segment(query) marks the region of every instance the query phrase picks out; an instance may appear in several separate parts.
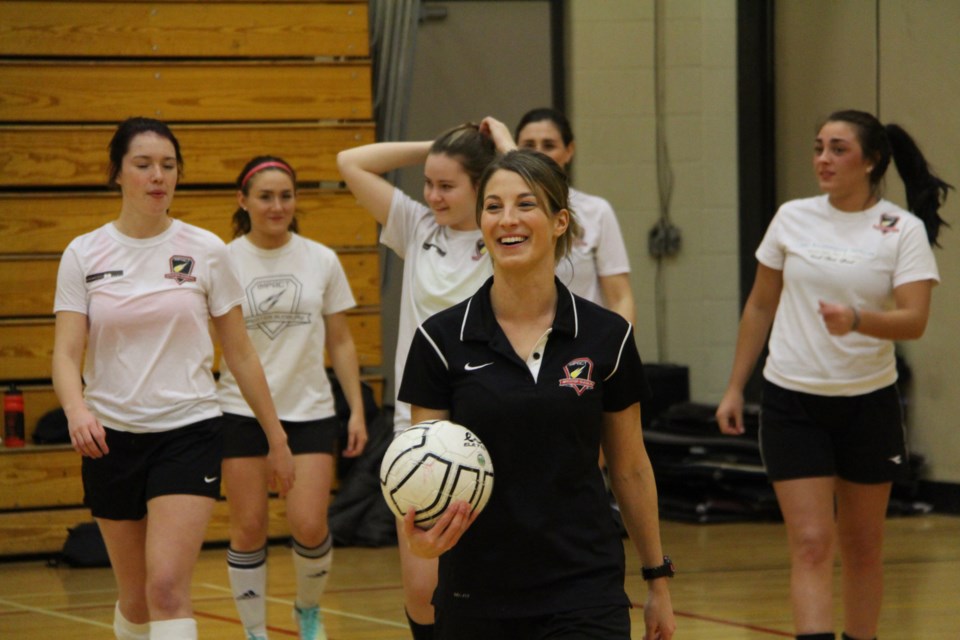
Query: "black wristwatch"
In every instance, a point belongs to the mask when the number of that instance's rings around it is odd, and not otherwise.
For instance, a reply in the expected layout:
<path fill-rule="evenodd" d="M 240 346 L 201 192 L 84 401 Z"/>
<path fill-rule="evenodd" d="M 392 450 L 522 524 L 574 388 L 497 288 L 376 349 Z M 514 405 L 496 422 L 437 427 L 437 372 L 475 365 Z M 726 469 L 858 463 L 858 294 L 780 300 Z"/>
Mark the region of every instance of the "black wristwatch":
<path fill-rule="evenodd" d="M 648 581 L 659 578 L 664 577 L 670 578 L 674 577 L 676 569 L 670 557 L 665 555 L 663 558 L 663 564 L 659 566 L 650 568 L 646 567 L 642 567 L 642 577 L 644 581 Z"/>

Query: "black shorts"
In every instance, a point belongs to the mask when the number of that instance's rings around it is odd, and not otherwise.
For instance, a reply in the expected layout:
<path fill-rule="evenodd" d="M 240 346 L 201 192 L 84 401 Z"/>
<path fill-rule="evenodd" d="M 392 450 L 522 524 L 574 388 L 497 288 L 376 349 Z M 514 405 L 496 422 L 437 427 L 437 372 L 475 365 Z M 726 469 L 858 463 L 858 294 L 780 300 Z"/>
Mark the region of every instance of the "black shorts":
<path fill-rule="evenodd" d="M 762 458 L 769 478 L 774 481 L 811 477 L 836 476 L 848 481 L 868 484 L 889 482 L 904 478 L 910 472 L 899 394 L 895 385 L 857 396 L 822 396 L 788 390 L 765 380 L 760 417 L 760 445 Z"/>
<path fill-rule="evenodd" d="M 316 453 L 334 454 L 336 448 L 340 423 L 336 416 L 317 420 L 300 422 L 280 421 L 288 437 L 288 445 L 293 455 Z M 223 417 L 224 458 L 251 457 L 262 457 L 268 454 L 269 446 L 265 433 L 256 418 L 227 413 Z"/>
<path fill-rule="evenodd" d="M 628 606 L 607 606 L 518 618 L 498 618 L 466 616 L 437 609 L 433 638 L 437 640 L 488 640 L 492 638 L 499 640 L 536 640 L 540 639 L 561 640 L 629 640 L 631 636 L 631 626 Z"/>
<path fill-rule="evenodd" d="M 106 441 L 110 453 L 98 459 L 86 457 L 82 458 L 82 477 L 84 489 L 84 504 L 90 508 L 93 516 L 114 520 L 139 520 L 147 514 L 147 501 L 158 496 L 177 494 L 197 495 L 217 499 L 220 494 L 220 469 L 222 454 L 220 418 L 216 417 L 175 429 L 152 433 L 133 433 L 106 428 Z"/>

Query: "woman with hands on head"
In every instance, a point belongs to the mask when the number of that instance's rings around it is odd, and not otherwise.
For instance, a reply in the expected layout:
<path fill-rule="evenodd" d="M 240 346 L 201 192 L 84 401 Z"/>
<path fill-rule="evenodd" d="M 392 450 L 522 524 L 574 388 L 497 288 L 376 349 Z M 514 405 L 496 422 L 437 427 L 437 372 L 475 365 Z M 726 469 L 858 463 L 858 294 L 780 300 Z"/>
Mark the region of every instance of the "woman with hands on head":
<path fill-rule="evenodd" d="M 212 233 L 172 218 L 168 213 L 183 165 L 178 140 L 164 123 L 148 118 L 130 118 L 119 125 L 110 143 L 110 184 L 118 187 L 123 197 L 118 219 L 73 240 L 62 255 L 57 281 L 53 383 L 67 417 L 72 446 L 82 455 L 84 498 L 103 534 L 119 592 L 114 614 L 114 633 L 119 640 L 196 639 L 197 631 L 190 600 L 190 580 L 220 488 L 222 446 L 219 405 L 212 370 L 214 351 L 207 322 L 212 319 L 224 358 L 267 435 L 270 451 L 265 474 L 284 495 L 295 481 L 293 461 L 259 361 L 247 335 L 240 306 L 244 296 L 223 242 Z"/>
<path fill-rule="evenodd" d="M 274 156 L 255 156 L 244 166 L 237 179 L 238 207 L 233 216 L 234 240 L 227 246 L 246 294 L 242 309 L 248 333 L 261 359 L 293 456 L 298 481 L 286 497 L 286 515 L 291 531 L 296 590 L 293 612 L 301 640 L 326 640 L 319 604 L 332 566 L 333 546 L 327 520 L 339 427 L 334 398 L 324 361 L 325 350 L 350 408 L 344 457 L 359 456 L 367 441 L 357 353 L 345 312 L 356 305 L 347 278 L 333 249 L 298 235 L 296 173 L 284 159 Z M 228 571 L 237 609 L 249 640 L 264 640 L 267 636 L 266 603 L 268 520 L 268 443 L 260 424 L 241 394 L 231 368 L 224 365 L 219 382 L 219 397 L 224 413 L 224 472 L 230 516 L 230 546 L 227 553 Z"/>
<path fill-rule="evenodd" d="M 609 511 L 604 482 L 595 464 L 601 443 L 607 448 L 611 482 L 649 587 L 644 613 L 646 638 L 671 639 L 675 626 L 667 580 L 674 571 L 661 549 L 655 481 L 641 435 L 640 410 L 646 384 L 631 325 L 619 315 L 574 295 L 555 276 L 556 263 L 567 254 L 577 228 L 568 203 L 566 176 L 555 162 L 534 151 L 518 150 L 506 154 L 489 166 L 479 182 L 476 217 L 493 264 L 493 275 L 473 296 L 423 322 L 414 338 L 399 397 L 413 405 L 412 420 L 448 419 L 467 427 L 483 441 L 496 468 L 496 487 L 482 514 L 472 514 L 466 502 L 455 503 L 429 531 L 415 528 L 413 509 L 403 521 L 401 546 L 422 558 L 439 558 L 435 637 L 444 640 L 560 637 L 630 639 L 629 601 L 625 593 L 624 544 Z"/>
<path fill-rule="evenodd" d="M 791 559 L 791 598 L 797 639 L 833 640 L 832 572 L 836 547 L 841 555 L 845 640 L 868 640 L 876 637 L 882 596 L 882 547 L 884 524 L 892 482 L 909 471 L 898 392 L 894 341 L 920 338 L 927 324 L 932 288 L 940 280 L 931 245 L 936 243 L 940 226 L 939 208 L 950 186 L 932 174 L 912 138 L 896 124 L 882 125 L 873 115 L 859 111 L 835 111 L 817 132 L 812 165 L 823 195 L 784 203 L 774 217 L 756 254 L 759 262 L 755 282 L 742 314 L 730 382 L 716 414 L 721 432 L 731 435 L 743 434 L 743 389 L 770 333 L 761 411 L 761 453 L 784 517 Z M 906 187 L 909 212 L 882 198 L 883 177 L 893 158 Z"/>
<path fill-rule="evenodd" d="M 398 390 L 411 340 L 418 325 L 431 315 L 466 298 L 491 274 L 491 268 L 486 246 L 475 219 L 476 187 L 482 172 L 497 154 L 514 146 L 508 129 L 498 121 L 488 118 L 479 125 L 468 123 L 449 129 L 432 141 L 374 143 L 341 151 L 337 157 L 340 174 L 357 200 L 382 227 L 381 242 L 404 260 L 395 368 L 395 385 Z M 436 561 L 415 557 L 401 545 L 401 563 L 404 591 L 404 603 L 411 630 L 416 640 L 431 638 L 434 613 L 430 600 L 436 584 Z M 423 164 L 425 206 L 392 185 L 382 175 L 397 168 Z M 411 425 L 409 405 L 399 400 L 395 404 L 394 431 L 399 432 Z"/>

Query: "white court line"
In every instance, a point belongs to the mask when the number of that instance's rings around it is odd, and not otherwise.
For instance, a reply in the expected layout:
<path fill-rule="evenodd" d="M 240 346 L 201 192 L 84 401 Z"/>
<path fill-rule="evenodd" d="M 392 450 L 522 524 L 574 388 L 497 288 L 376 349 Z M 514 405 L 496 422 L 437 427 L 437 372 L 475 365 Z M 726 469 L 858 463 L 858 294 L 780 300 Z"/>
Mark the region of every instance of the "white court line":
<path fill-rule="evenodd" d="M 321 610 L 324 614 L 328 614 L 394 627 L 404 629 L 409 629 L 408 624 L 398 623 L 393 621 L 336 610 L 321 606 Z M 232 589 L 209 583 L 200 583 L 196 586 L 200 586 L 217 591 L 232 594 Z M 263 597 L 269 602 L 293 606 L 294 602 L 291 600 L 268 596 Z"/>
<path fill-rule="evenodd" d="M 0 605 L 6 606 L 11 608 L 62 619 L 86 624 L 107 629 L 113 630 L 113 625 L 100 622 L 68 614 L 61 613 L 53 610 L 34 607 L 13 602 L 0 597 Z"/>

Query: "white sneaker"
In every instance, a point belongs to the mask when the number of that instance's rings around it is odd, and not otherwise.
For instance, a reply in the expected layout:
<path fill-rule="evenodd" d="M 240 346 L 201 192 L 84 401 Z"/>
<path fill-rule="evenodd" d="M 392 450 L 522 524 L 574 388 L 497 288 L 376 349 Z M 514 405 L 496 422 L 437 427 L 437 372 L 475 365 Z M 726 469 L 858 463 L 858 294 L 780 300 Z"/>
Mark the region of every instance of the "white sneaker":
<path fill-rule="evenodd" d="M 295 605 L 293 611 L 293 616 L 298 628 L 300 640 L 328 640 L 324 627 L 321 612 L 319 606 L 310 607 L 301 609 Z"/>

